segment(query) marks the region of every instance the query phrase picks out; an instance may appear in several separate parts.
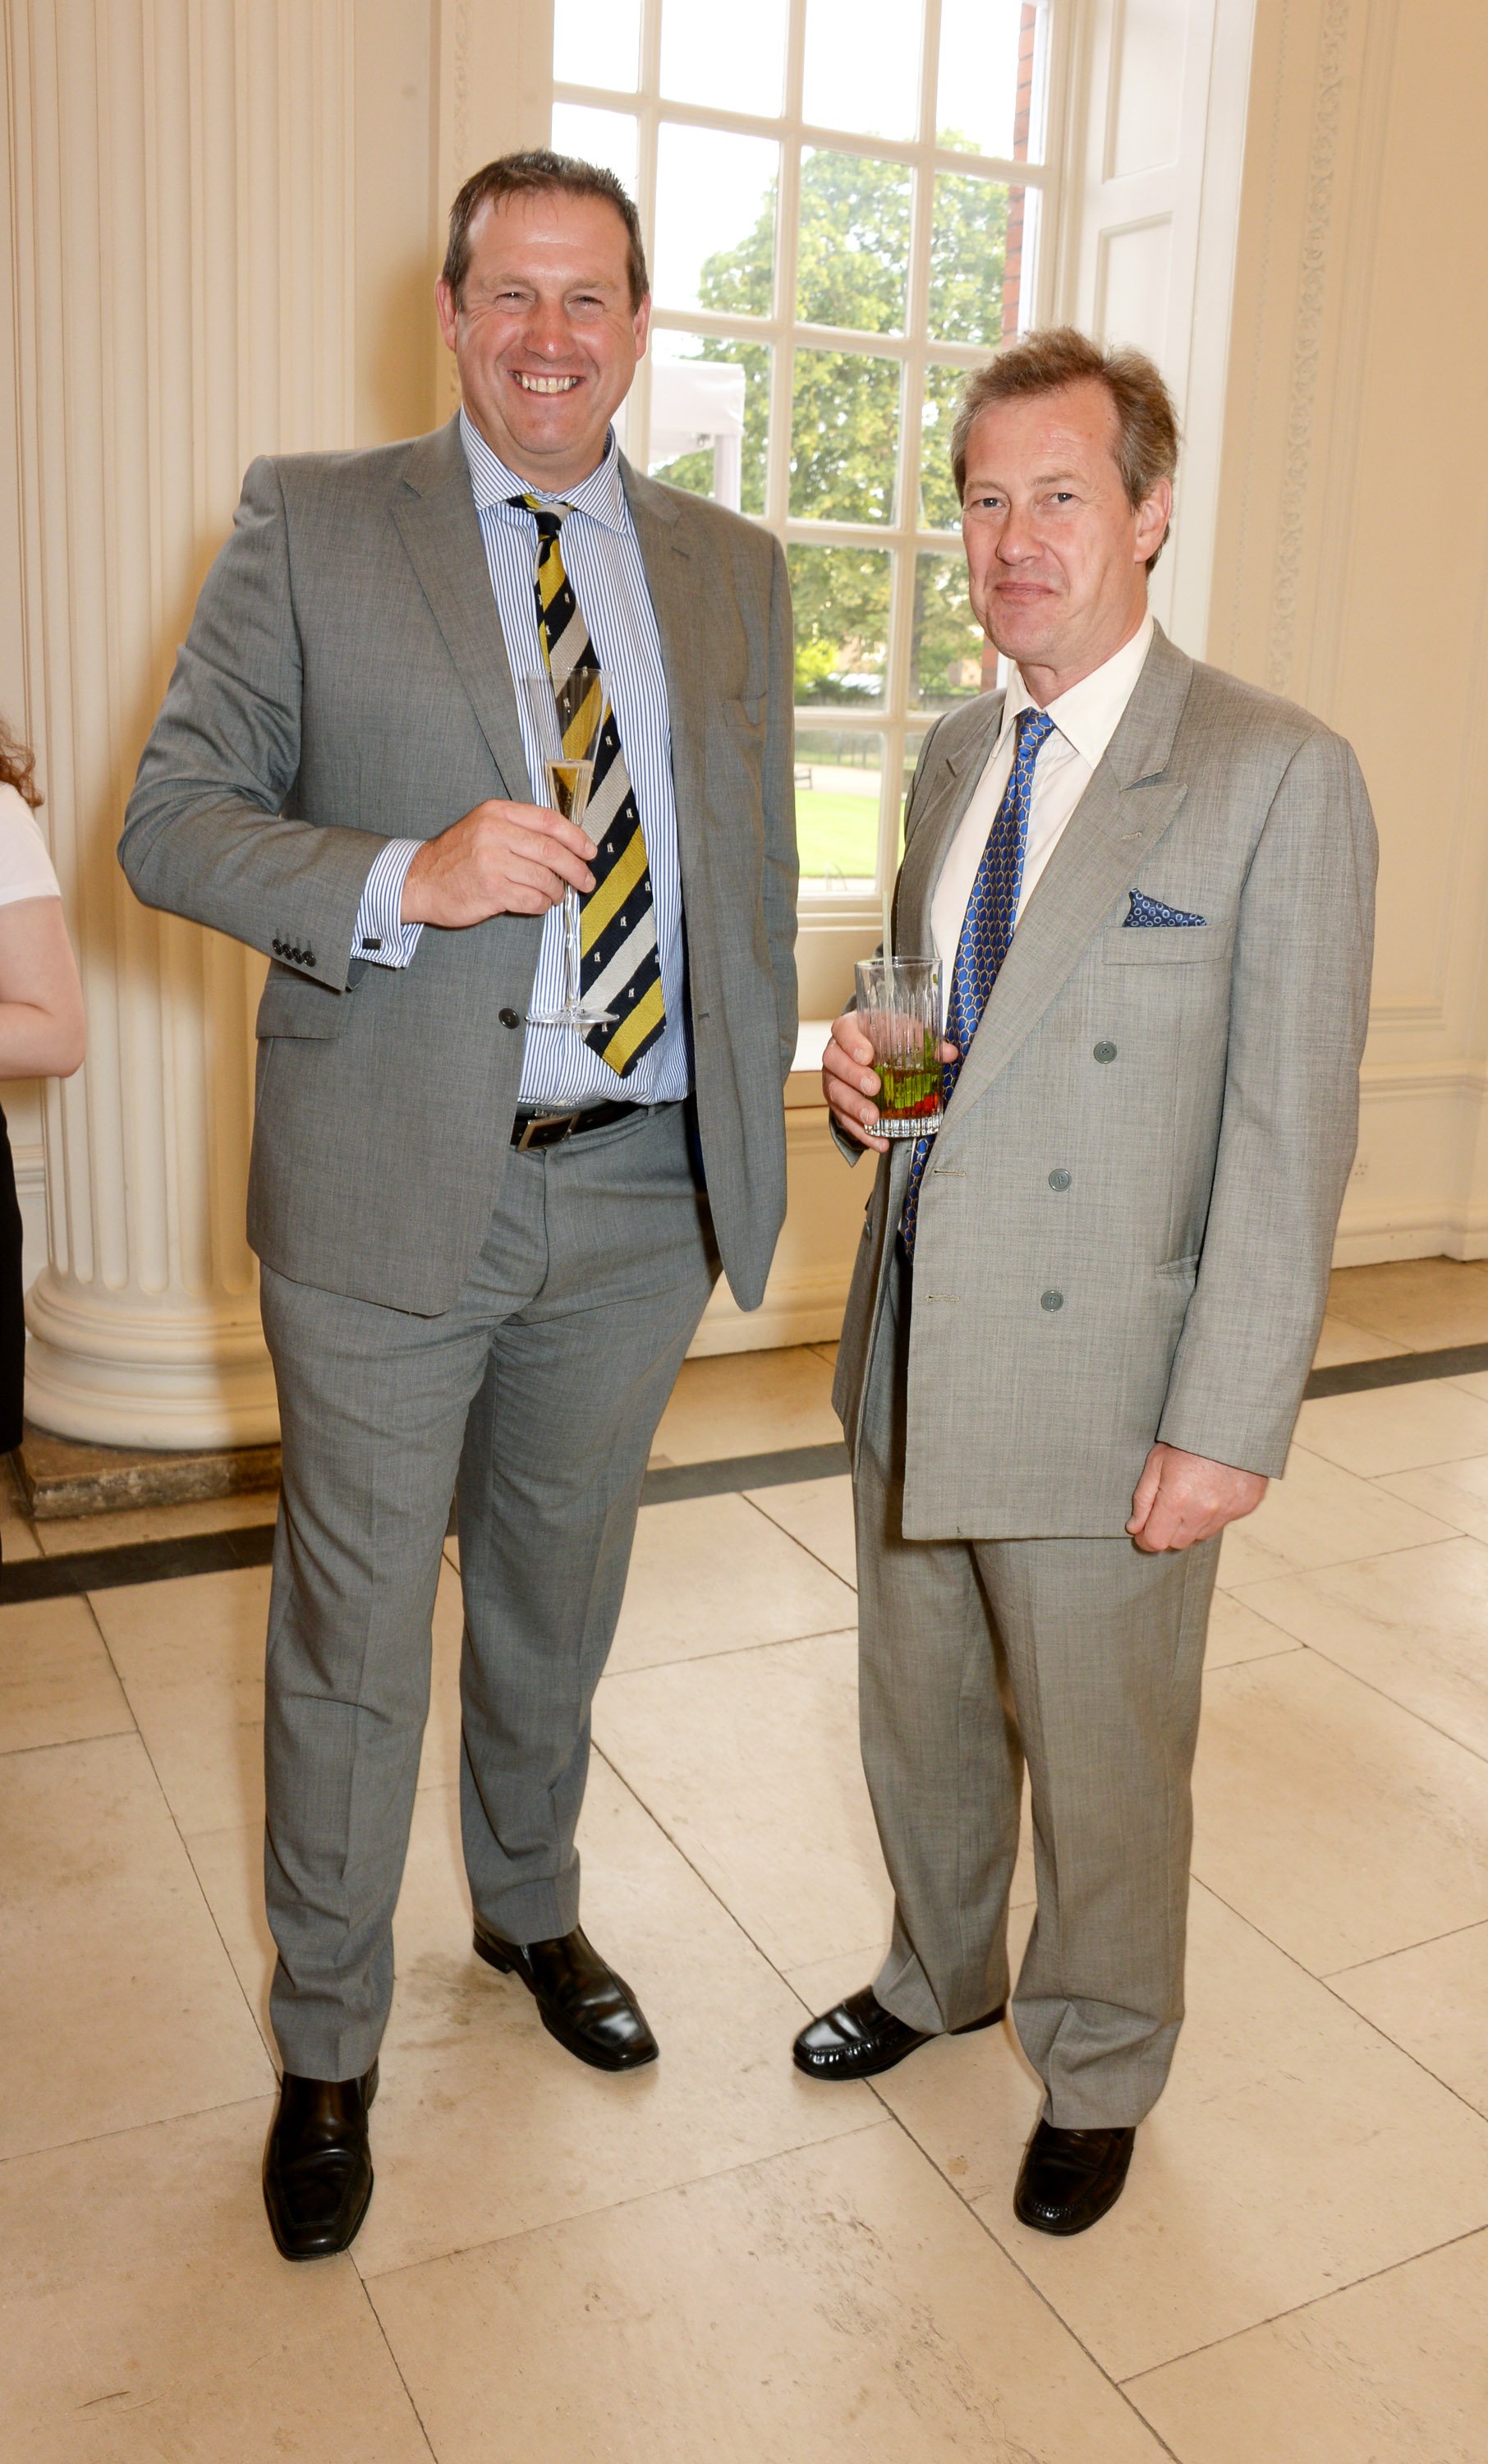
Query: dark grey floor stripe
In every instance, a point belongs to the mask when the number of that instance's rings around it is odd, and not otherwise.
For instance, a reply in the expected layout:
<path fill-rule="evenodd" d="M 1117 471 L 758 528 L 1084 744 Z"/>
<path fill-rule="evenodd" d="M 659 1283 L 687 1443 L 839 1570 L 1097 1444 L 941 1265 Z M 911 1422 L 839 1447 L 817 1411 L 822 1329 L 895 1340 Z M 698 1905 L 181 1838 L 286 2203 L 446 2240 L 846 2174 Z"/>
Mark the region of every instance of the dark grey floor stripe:
<path fill-rule="evenodd" d="M 274 1527 L 267 1524 L 0 1565 L 0 1606 L 270 1563 Z M 849 1469 L 845 1445 L 834 1442 L 655 1468 L 646 1475 L 642 1504 L 649 1506 L 839 1476 Z M 1313 1372 L 1304 1393 L 1311 1399 L 1488 1371 L 1488 1342 L 1345 1364 Z"/>

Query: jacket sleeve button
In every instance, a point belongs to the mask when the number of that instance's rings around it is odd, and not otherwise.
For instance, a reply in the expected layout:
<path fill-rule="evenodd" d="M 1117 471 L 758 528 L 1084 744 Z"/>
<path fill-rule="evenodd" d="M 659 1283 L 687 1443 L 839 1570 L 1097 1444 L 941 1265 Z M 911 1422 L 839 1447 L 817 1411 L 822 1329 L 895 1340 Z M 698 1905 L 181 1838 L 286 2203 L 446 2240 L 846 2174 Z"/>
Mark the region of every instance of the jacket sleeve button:
<path fill-rule="evenodd" d="M 1050 1289 L 1041 1294 L 1040 1307 L 1047 1312 L 1056 1312 L 1063 1307 L 1063 1296 L 1061 1291 Z"/>
<path fill-rule="evenodd" d="M 518 1014 L 513 1007 L 505 1006 L 499 1012 L 499 1020 L 503 1026 L 509 1029 L 516 1029 L 521 1022 Z"/>
<path fill-rule="evenodd" d="M 1115 1060 L 1117 1053 L 1117 1048 L 1113 1042 L 1103 1041 L 1096 1044 L 1093 1049 L 1093 1057 L 1098 1063 L 1106 1064 Z"/>

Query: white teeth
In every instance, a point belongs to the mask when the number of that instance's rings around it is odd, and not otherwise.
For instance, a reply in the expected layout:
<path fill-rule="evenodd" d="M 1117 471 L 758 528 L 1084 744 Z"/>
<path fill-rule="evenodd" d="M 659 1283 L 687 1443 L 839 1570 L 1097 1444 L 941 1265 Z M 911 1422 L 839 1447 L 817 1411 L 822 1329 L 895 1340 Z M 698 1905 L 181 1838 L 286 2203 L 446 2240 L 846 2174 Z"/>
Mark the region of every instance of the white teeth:
<path fill-rule="evenodd" d="M 569 390 L 580 381 L 576 377 L 539 377 L 517 371 L 517 381 L 524 389 L 540 393 L 555 394 Z"/>

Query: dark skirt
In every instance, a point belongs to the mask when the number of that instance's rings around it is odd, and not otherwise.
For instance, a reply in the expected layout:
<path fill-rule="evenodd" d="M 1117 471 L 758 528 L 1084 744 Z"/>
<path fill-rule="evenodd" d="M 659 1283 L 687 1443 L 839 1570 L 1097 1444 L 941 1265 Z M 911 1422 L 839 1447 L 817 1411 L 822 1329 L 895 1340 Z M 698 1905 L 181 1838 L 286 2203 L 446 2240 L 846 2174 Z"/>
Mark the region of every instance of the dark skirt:
<path fill-rule="evenodd" d="M 0 1454 L 19 1447 L 22 1435 L 25 1347 L 22 1267 L 22 1224 L 10 1143 L 4 1113 L 0 1110 Z"/>

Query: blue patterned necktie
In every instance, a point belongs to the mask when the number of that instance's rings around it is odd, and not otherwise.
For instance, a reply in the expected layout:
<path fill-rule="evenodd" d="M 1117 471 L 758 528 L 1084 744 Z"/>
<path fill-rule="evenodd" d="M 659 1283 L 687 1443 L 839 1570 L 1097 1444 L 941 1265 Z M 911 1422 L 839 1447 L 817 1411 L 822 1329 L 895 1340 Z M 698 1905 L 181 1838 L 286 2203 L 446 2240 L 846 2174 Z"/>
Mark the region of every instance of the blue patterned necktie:
<path fill-rule="evenodd" d="M 945 1030 L 947 1040 L 957 1045 L 957 1058 L 942 1067 L 942 1103 L 948 1104 L 1012 939 L 1020 886 L 1038 753 L 1055 726 L 1045 712 L 1030 707 L 1018 713 L 1013 766 L 971 891 L 954 963 Z M 907 1254 L 912 1257 L 921 1186 L 933 1137 L 916 1141 L 899 1229 Z"/>

